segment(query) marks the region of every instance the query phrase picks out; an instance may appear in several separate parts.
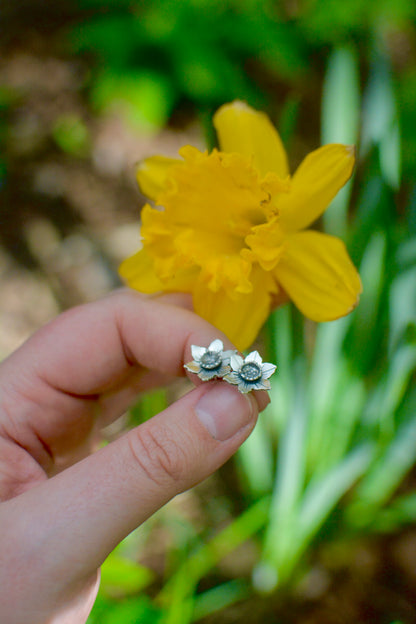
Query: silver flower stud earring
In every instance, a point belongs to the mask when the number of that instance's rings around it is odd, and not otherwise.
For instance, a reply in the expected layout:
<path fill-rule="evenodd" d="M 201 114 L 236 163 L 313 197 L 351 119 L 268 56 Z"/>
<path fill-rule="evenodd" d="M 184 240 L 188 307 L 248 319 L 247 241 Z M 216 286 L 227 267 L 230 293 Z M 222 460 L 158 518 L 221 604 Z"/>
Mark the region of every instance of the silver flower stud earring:
<path fill-rule="evenodd" d="M 223 379 L 231 384 L 238 385 L 238 390 L 242 393 L 247 393 L 253 390 L 271 390 L 269 378 L 275 371 L 277 367 L 274 364 L 263 362 L 261 357 L 257 351 L 253 351 L 244 359 L 236 353 L 232 353 L 230 359 L 230 364 L 232 371 L 224 375 Z"/>
<path fill-rule="evenodd" d="M 223 377 L 231 371 L 230 364 L 230 358 L 234 351 L 224 351 L 222 340 L 216 339 L 206 348 L 200 346 L 192 345 L 191 350 L 193 361 L 183 365 L 187 370 L 198 375 L 201 380 L 206 381 L 212 380 L 216 377 Z"/>

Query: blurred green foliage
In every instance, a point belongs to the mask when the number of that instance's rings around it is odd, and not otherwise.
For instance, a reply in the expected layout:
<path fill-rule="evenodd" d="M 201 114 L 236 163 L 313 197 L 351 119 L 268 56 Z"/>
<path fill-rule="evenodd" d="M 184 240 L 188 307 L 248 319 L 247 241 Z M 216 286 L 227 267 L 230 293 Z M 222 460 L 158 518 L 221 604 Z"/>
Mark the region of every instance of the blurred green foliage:
<path fill-rule="evenodd" d="M 78 157 L 86 156 L 89 152 L 89 139 L 87 127 L 79 117 L 73 114 L 68 114 L 59 116 L 52 129 L 52 135 L 57 145 L 66 153 Z"/>
<path fill-rule="evenodd" d="M 307 48 L 302 37 L 297 36 L 295 23 L 291 20 L 281 20 L 271 7 L 266 12 L 258 2 L 206 2 L 161 0 L 149 3 L 133 2 L 100 4 L 101 13 L 77 26 L 70 35 L 74 51 L 92 51 L 98 62 L 98 70 L 92 82 L 91 96 L 93 104 L 99 109 L 111 108 L 114 102 L 123 102 L 123 108 L 130 120 L 161 128 L 176 106 L 191 103 L 197 111 L 212 110 L 227 101 L 237 98 L 243 99 L 258 107 L 264 107 L 268 97 L 258 86 L 256 74 L 268 74 L 294 85 L 307 70 Z M 97 6 L 96 2 L 83 1 L 83 6 Z"/>

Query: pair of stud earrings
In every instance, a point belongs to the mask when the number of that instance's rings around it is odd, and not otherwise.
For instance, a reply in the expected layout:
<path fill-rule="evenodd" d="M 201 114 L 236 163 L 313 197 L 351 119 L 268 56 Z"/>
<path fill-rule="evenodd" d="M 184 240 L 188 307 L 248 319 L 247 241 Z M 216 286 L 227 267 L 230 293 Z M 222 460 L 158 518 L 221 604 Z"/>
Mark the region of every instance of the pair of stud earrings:
<path fill-rule="evenodd" d="M 236 385 L 241 393 L 247 393 L 253 390 L 270 390 L 270 383 L 269 378 L 277 370 L 274 364 L 263 362 L 261 357 L 257 351 L 252 352 L 243 359 L 236 351 L 228 350 L 224 351 L 222 340 L 215 339 L 207 348 L 195 345 L 191 345 L 192 361 L 184 365 L 187 370 L 198 375 L 201 380 L 208 381 L 217 378 L 221 378 L 231 384 Z"/>

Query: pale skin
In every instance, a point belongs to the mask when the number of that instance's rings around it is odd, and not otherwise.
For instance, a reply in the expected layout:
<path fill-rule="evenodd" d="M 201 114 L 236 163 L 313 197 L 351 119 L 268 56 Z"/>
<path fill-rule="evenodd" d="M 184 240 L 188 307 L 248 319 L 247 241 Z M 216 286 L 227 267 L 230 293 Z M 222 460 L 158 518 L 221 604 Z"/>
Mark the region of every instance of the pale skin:
<path fill-rule="evenodd" d="M 266 392 L 243 395 L 224 381 L 202 383 L 159 414 L 96 452 L 91 452 L 100 429 L 117 419 L 143 390 L 164 384 L 170 379 L 184 374 L 183 364 L 191 359 L 191 344 L 207 346 L 216 338 L 222 338 L 226 349 L 233 347 L 218 330 L 192 312 L 189 298 L 181 295 L 148 298 L 123 289 L 100 301 L 72 309 L 38 331 L 0 366 L 0 580 L 1 624 L 85 624 L 98 591 L 99 567 L 117 544 L 171 498 L 206 478 L 232 456 L 254 427 L 258 413 L 269 402 Z"/>

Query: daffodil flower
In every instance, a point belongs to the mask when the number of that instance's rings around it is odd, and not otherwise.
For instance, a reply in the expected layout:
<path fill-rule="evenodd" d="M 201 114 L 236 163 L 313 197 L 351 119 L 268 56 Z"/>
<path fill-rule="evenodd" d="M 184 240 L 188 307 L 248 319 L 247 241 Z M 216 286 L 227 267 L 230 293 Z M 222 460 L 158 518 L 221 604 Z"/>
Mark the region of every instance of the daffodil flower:
<path fill-rule="evenodd" d="M 119 273 L 129 286 L 146 293 L 162 291 L 184 291 L 192 294 L 195 311 L 225 333 L 241 351 L 252 343 L 270 312 L 274 301 L 285 293 L 305 315 L 315 321 L 329 321 L 346 315 L 357 305 L 361 288 L 360 278 L 341 240 L 326 234 L 306 229 L 322 214 L 338 191 L 350 178 L 354 164 L 354 147 L 337 144 L 326 145 L 310 153 L 291 178 L 289 173 L 287 157 L 279 135 L 265 114 L 254 110 L 244 103 L 238 101 L 221 107 L 214 117 L 220 148 L 208 154 L 188 145 L 180 150 L 181 160 L 156 155 L 143 161 L 138 169 L 137 176 L 141 191 L 155 203 L 145 205 L 142 212 L 142 249 L 122 263 Z"/>
<path fill-rule="evenodd" d="M 195 345 L 191 345 L 192 361 L 183 366 L 191 372 L 196 373 L 201 380 L 208 381 L 217 377 L 222 377 L 231 371 L 230 364 L 230 358 L 233 351 L 230 350 L 224 351 L 222 340 L 216 339 L 206 348 Z"/>
<path fill-rule="evenodd" d="M 269 363 L 263 363 L 262 359 L 257 351 L 252 351 L 244 360 L 240 355 L 233 353 L 230 359 L 230 364 L 232 371 L 224 376 L 223 379 L 231 384 L 238 385 L 238 390 L 243 393 L 247 393 L 253 390 L 270 390 L 270 384 L 269 379 L 276 369 L 276 365 Z"/>

